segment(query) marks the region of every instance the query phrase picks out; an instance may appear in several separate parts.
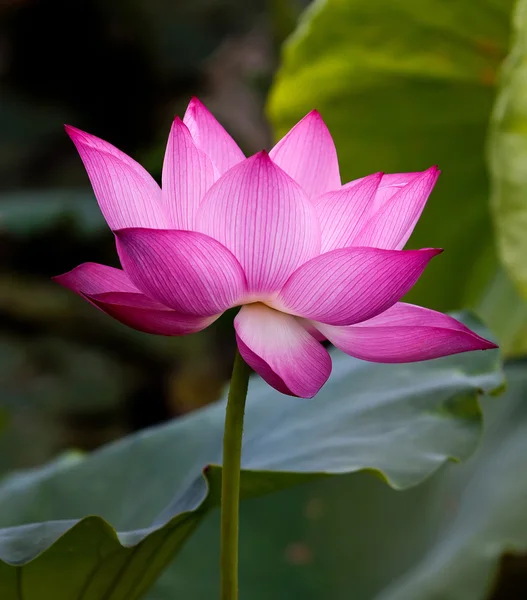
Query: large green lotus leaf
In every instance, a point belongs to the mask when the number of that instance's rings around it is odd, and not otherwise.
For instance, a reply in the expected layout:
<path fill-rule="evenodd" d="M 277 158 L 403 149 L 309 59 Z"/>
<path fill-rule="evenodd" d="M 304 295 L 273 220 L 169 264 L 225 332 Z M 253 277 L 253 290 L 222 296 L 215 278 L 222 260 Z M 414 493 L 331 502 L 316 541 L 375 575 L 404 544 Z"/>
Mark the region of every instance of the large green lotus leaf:
<path fill-rule="evenodd" d="M 423 509 L 429 505 L 431 487 L 428 481 L 405 491 L 396 491 L 367 474 L 349 474 L 329 479 L 317 480 L 272 495 L 246 501 L 241 505 L 240 572 L 240 597 L 254 600 L 372 600 L 376 593 L 420 559 L 419 551 L 427 549 L 422 538 L 433 533 L 433 529 L 423 526 Z M 219 527 L 219 513 L 209 514 L 193 537 L 148 594 L 148 600 L 170 600 L 174 598 L 216 598 L 219 590 L 219 548 L 217 542 Z"/>
<path fill-rule="evenodd" d="M 527 253 L 527 164 L 527 1 L 519 0 L 514 18 L 514 38 L 511 52 L 504 64 L 501 76 L 500 88 L 493 115 L 489 145 L 489 159 L 492 177 L 492 192 L 491 199 L 500 253 L 502 259 L 523 297 L 527 299 L 527 265 L 525 259 Z"/>
<path fill-rule="evenodd" d="M 397 172 L 421 170 L 438 163 L 443 173 L 410 242 L 409 247 L 444 247 L 446 252 L 432 264 L 409 296 L 412 301 L 443 311 L 474 305 L 486 283 L 494 275 L 495 263 L 488 200 L 488 186 L 484 158 L 484 143 L 495 92 L 495 83 L 500 64 L 507 51 L 512 0 L 455 0 L 320 0 L 306 13 L 297 30 L 283 49 L 283 61 L 270 96 L 268 111 L 278 136 L 283 135 L 296 121 L 313 108 L 320 110 L 335 139 L 344 182 L 376 171 Z"/>
<path fill-rule="evenodd" d="M 508 393 L 500 401 L 486 406 L 487 429 L 482 446 L 472 459 L 458 469 L 448 471 L 436 487 L 435 517 L 439 534 L 421 558 L 416 567 L 408 572 L 402 580 L 378 596 L 377 600 L 485 600 L 497 585 L 500 560 L 504 554 L 527 553 L 527 474 L 525 467 L 527 452 L 527 365 L 523 362 L 507 367 Z M 517 590 L 518 595 L 505 597 L 524 598 L 524 586 L 523 593 Z"/>
<path fill-rule="evenodd" d="M 219 503 L 220 468 L 209 465 L 220 464 L 224 406 L 223 401 L 172 423 L 138 433 L 86 457 L 71 454 L 45 468 L 10 476 L 0 487 L 0 595 L 1 599 L 75 600 L 122 599 L 133 600 L 141 597 L 186 541 L 208 511 Z M 336 354 L 331 380 L 320 394 L 311 401 L 281 396 L 257 379 L 250 386 L 243 454 L 242 495 L 247 499 L 319 477 L 368 470 L 377 472 L 395 488 L 414 486 L 439 468 L 450 457 L 465 458 L 472 452 L 480 435 L 481 423 L 478 396 L 481 390 L 494 390 L 503 384 L 496 351 L 472 353 L 413 365 L 374 365 Z"/>
<path fill-rule="evenodd" d="M 527 448 L 527 364 L 523 362 L 507 366 L 508 392 L 501 398 L 484 398 L 482 403 L 486 427 L 483 442 L 476 453 L 464 465 L 446 465 L 424 483 L 399 493 L 374 478 L 354 474 L 308 484 L 243 503 L 241 514 L 240 576 L 242 597 L 258 600 L 446 600 L 523 599 L 526 595 L 515 588 L 517 595 L 488 594 L 499 585 L 497 572 L 503 553 L 527 552 L 527 477 L 524 466 Z M 148 600 L 169 600 L 174 597 L 215 598 L 218 581 L 217 565 L 219 558 L 217 545 L 218 515 L 212 514 L 148 595 Z"/>

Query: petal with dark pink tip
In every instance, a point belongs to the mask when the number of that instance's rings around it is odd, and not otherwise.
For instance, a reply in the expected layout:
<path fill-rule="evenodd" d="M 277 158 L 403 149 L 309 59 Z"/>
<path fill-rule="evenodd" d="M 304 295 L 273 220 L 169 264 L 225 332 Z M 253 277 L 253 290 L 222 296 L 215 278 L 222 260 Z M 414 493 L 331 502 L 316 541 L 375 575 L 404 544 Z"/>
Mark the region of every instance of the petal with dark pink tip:
<path fill-rule="evenodd" d="M 218 176 L 211 160 L 204 152 L 197 147 L 187 127 L 180 119 L 176 118 L 173 122 L 166 149 L 163 166 L 162 177 L 162 194 L 166 211 L 174 228 L 184 230 L 194 230 L 195 216 L 201 200 Z"/>
<path fill-rule="evenodd" d="M 101 210 L 109 226 L 113 230 L 129 227 L 167 228 L 170 224 L 162 202 L 161 190 L 156 182 L 142 166 L 115 147 L 101 139 L 70 126 L 66 126 L 66 131 L 74 143 L 84 164 Z"/>
<path fill-rule="evenodd" d="M 332 251 L 317 257 L 300 267 L 288 280 L 277 298 L 271 305 L 276 308 L 304 318 L 334 325 L 351 325 L 371 318 L 386 310 L 402 298 L 416 282 L 430 260 L 442 250 L 435 249 L 409 250 L 384 250 L 373 248 L 352 247 Z"/>
<path fill-rule="evenodd" d="M 440 173 L 436 167 L 432 167 L 414 178 L 408 183 L 397 190 L 395 194 L 385 201 L 379 209 L 362 228 L 354 240 L 352 245 L 376 247 L 387 249 L 399 249 L 403 248 L 411 234 L 425 206 L 427 200 L 435 184 Z"/>
<path fill-rule="evenodd" d="M 428 360 L 464 352 L 497 348 L 495 344 L 479 336 L 464 325 L 450 316 L 428 309 L 404 303 L 397 303 L 376 317 L 356 325 L 342 327 L 310 322 L 310 327 L 315 327 L 331 342 L 342 351 L 357 358 L 374 362 L 391 363 L 401 363 Z"/>
<path fill-rule="evenodd" d="M 123 271 L 107 266 L 94 263 L 84 263 L 66 274 L 53 278 L 58 283 L 80 295 L 102 311 L 128 326 L 147 333 L 172 336 L 197 332 L 208 326 L 216 317 L 200 317 L 179 314 L 158 302 L 143 295 L 130 281 Z"/>
<path fill-rule="evenodd" d="M 193 98 L 190 102 L 184 117 L 183 121 L 188 128 L 197 147 L 207 154 L 220 175 L 224 173 L 233 166 L 244 160 L 245 156 L 234 140 L 206 107 L 197 98 Z"/>
<path fill-rule="evenodd" d="M 123 268 L 134 284 L 145 294 L 150 297 L 180 313 L 201 316 L 211 316 L 216 315 L 237 304 L 246 294 L 246 280 L 241 266 L 231 252 L 216 240 L 197 232 L 174 230 L 126 229 L 115 232 L 119 254 Z"/>
<path fill-rule="evenodd" d="M 341 183 L 337 154 L 332 137 L 320 114 L 316 111 L 312 111 L 294 126 L 274 147 L 269 154 L 272 160 L 294 179 L 305 191 L 310 198 L 314 198 L 326 192 L 340 189 Z"/>
<path fill-rule="evenodd" d="M 270 309 L 262 304 L 251 304 L 242 307 L 234 321 L 238 346 L 240 352 L 244 360 L 270 385 L 282 393 L 307 398 L 313 397 L 327 380 L 331 371 L 331 359 L 326 349 L 306 331 L 295 317 Z"/>
<path fill-rule="evenodd" d="M 321 253 L 336 249 L 353 246 L 353 240 L 370 216 L 372 203 L 383 173 L 377 173 L 364 178 L 352 186 L 324 194 L 315 200 L 315 205 L 321 226 Z"/>
<path fill-rule="evenodd" d="M 264 151 L 232 168 L 213 185 L 200 205 L 196 220 L 196 229 L 218 240 L 236 256 L 246 273 L 250 293 L 266 294 L 277 292 L 296 268 L 317 254 L 320 247 L 320 226 L 314 207 L 301 188 L 281 169 L 274 164 Z"/>

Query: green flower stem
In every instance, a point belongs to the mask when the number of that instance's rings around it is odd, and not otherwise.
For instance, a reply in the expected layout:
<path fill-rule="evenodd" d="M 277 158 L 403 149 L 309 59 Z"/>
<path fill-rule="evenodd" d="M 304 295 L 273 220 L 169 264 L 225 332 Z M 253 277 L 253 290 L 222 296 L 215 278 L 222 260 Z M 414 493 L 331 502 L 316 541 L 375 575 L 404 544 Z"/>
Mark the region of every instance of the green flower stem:
<path fill-rule="evenodd" d="M 250 369 L 237 350 L 234 364 L 227 404 L 224 433 L 221 504 L 221 554 L 220 558 L 221 574 L 221 600 L 238 600 L 238 552 L 239 518 L 240 471 L 243 424 Z"/>

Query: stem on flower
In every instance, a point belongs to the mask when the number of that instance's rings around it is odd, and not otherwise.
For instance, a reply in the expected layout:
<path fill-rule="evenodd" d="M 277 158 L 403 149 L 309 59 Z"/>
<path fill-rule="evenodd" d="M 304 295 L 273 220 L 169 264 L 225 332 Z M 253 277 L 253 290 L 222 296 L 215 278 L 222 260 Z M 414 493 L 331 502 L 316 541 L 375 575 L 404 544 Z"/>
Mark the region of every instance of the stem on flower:
<path fill-rule="evenodd" d="M 234 364 L 226 411 L 223 448 L 222 490 L 221 495 L 221 554 L 220 558 L 221 578 L 221 600 L 238 600 L 238 553 L 239 519 L 240 470 L 243 424 L 250 369 L 237 350 Z"/>

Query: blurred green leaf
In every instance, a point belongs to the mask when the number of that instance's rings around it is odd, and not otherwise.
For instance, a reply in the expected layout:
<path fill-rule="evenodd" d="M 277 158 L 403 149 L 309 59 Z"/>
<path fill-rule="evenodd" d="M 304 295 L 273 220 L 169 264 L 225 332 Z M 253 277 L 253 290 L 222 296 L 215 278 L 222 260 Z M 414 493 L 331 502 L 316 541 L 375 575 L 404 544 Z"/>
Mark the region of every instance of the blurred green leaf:
<path fill-rule="evenodd" d="M 502 353 L 507 356 L 514 357 L 525 355 L 527 351 L 527 304 L 522 298 L 503 267 L 500 267 L 488 285 L 475 309 L 480 316 L 491 330 L 499 334 L 499 342 Z"/>
<path fill-rule="evenodd" d="M 18 192 L 6 193 L 0 196 L 0 231 L 21 236 L 31 236 L 37 232 L 51 228 L 61 222 L 75 227 L 77 231 L 86 235 L 97 233 L 105 228 L 105 223 L 92 191 L 66 190 L 47 190 L 35 192 Z"/>
<path fill-rule="evenodd" d="M 305 8 L 304 3 L 298 0 L 268 0 L 268 4 L 269 14 L 272 21 L 274 34 L 276 41 L 282 44 L 294 30 L 297 24 L 298 20 L 303 8 Z"/>
<path fill-rule="evenodd" d="M 527 255 L 527 71 L 527 1 L 519 0 L 514 18 L 514 38 L 511 52 L 504 64 L 501 76 L 500 87 L 491 125 L 491 133 L 489 141 L 489 159 L 492 177 L 492 192 L 491 199 L 500 255 L 513 280 L 523 297 L 527 300 L 527 265 L 525 259 Z"/>
<path fill-rule="evenodd" d="M 81 411 L 96 412 L 119 404 L 133 380 L 132 374 L 119 364 L 115 358 L 102 351 L 97 351 L 74 343 L 48 337 L 36 337 L 28 341 L 0 337 L 0 379 L 4 385 L 0 405 L 16 407 L 23 403 L 37 409 L 45 408 L 54 411 L 66 407 L 70 412 Z"/>
<path fill-rule="evenodd" d="M 83 446 L 87 440 L 71 439 L 74 435 L 66 429 L 66 424 L 73 425 L 79 418 L 116 413 L 121 410 L 126 395 L 135 382 L 133 373 L 107 352 L 46 336 L 36 336 L 28 340 L 20 337 L 2 335 L 0 339 L 0 380 L 2 384 L 2 394 L 0 400 L 0 475 L 11 469 L 33 466 L 51 458 L 66 444 L 74 443 Z M 105 425 L 99 423 L 91 443 L 108 441 L 123 432 L 112 422 Z"/>
<path fill-rule="evenodd" d="M 0 598 L 9 600 L 21 597 L 60 600 L 108 598 L 133 600 L 142 596 L 206 514 L 219 501 L 220 467 L 210 466 L 202 477 L 203 467 L 220 463 L 224 404 L 219 403 L 177 421 L 133 435 L 85 458 L 78 458 L 7 478 L 0 488 L 0 540 Z M 369 470 L 378 473 L 397 489 L 415 485 L 432 473 L 450 457 L 467 458 L 478 441 L 481 425 L 478 397 L 481 390 L 494 390 L 503 384 L 496 351 L 490 351 L 410 365 L 375 365 L 336 354 L 331 380 L 316 398 L 309 400 L 283 397 L 259 380 L 251 382 L 244 441 L 242 493 L 245 499 L 332 474 Z M 92 513 L 100 517 L 79 518 Z"/>
<path fill-rule="evenodd" d="M 488 187 L 484 159 L 484 142 L 495 91 L 496 74 L 507 51 L 512 0 L 483 0 L 475 6 L 473 0 L 398 0 L 327 0 L 317 2 L 307 12 L 283 51 L 283 63 L 274 84 L 268 108 L 278 136 L 283 135 L 296 121 L 313 108 L 320 110 L 335 139 L 344 181 L 382 170 L 388 172 L 417 171 L 438 163 L 443 173 L 409 244 L 413 247 L 443 247 L 446 251 L 427 271 L 409 295 L 410 300 L 438 310 L 448 310 L 474 305 L 496 268 L 488 203 Z"/>

